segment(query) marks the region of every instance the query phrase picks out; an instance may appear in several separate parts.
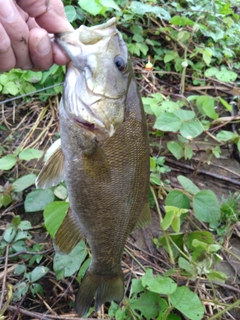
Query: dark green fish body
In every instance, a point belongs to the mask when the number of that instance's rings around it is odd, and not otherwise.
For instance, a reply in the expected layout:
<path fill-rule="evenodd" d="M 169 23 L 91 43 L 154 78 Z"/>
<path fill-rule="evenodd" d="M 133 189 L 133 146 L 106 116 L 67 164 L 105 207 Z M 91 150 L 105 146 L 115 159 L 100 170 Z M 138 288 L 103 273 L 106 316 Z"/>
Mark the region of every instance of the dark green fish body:
<path fill-rule="evenodd" d="M 146 122 L 132 67 L 125 44 L 116 29 L 115 19 L 111 19 L 107 24 L 84 29 L 84 35 L 90 35 L 85 39 L 80 31 L 78 35 L 79 43 L 73 45 L 80 48 L 80 53 L 73 57 L 71 50 L 74 37 L 69 40 L 68 34 L 60 35 L 58 42 L 72 59 L 72 64 L 68 67 L 63 98 L 61 104 L 60 113 L 61 149 L 54 161 L 50 159 L 46 165 L 47 169 L 40 173 L 37 184 L 42 187 L 49 186 L 44 175 L 56 162 L 60 163 L 58 177 L 64 176 L 69 194 L 70 209 L 63 223 L 56 234 L 55 242 L 61 251 L 70 251 L 82 237 L 86 237 L 92 253 L 92 261 L 81 284 L 76 298 L 75 307 L 79 315 L 84 315 L 90 307 L 95 296 L 95 306 L 97 310 L 104 302 L 114 300 L 120 303 L 124 294 L 123 274 L 121 268 L 121 261 L 125 243 L 127 238 L 134 228 L 145 225 L 150 219 L 150 213 L 147 197 L 149 174 L 149 152 Z M 58 178 L 48 180 L 57 182 Z"/>

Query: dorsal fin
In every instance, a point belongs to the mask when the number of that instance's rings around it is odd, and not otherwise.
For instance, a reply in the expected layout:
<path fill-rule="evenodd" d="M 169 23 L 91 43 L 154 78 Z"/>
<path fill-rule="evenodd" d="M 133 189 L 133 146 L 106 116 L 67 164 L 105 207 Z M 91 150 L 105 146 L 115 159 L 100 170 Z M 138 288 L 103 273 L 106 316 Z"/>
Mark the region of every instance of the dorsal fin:
<path fill-rule="evenodd" d="M 61 147 L 59 147 L 51 156 L 45 164 L 38 176 L 35 183 L 37 188 L 41 188 L 44 189 L 49 188 L 58 184 L 62 181 L 64 180 L 64 156 Z"/>

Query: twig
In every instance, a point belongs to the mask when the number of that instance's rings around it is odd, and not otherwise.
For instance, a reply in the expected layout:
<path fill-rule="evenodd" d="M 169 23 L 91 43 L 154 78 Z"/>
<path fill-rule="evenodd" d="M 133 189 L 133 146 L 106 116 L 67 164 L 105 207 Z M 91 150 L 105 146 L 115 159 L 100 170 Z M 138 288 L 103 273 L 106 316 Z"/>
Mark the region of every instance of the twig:
<path fill-rule="evenodd" d="M 43 320 L 53 319 L 56 320 L 86 320 L 86 318 L 82 318 L 77 316 L 69 315 L 70 316 L 66 315 L 62 316 L 51 315 L 43 316 L 45 315 L 37 312 L 33 312 L 20 308 L 18 310 L 18 308 L 14 306 L 10 306 L 9 305 L 8 310 L 15 312 L 17 310 L 18 312 L 33 318 Z M 96 318 L 88 318 L 88 320 L 96 320 Z"/>

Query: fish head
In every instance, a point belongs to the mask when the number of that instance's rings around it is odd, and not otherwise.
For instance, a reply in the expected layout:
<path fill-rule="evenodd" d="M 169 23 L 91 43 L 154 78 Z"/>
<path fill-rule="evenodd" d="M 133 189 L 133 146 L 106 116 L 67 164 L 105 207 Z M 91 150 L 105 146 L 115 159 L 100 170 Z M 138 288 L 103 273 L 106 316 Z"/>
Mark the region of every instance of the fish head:
<path fill-rule="evenodd" d="M 71 61 L 68 66 L 65 81 L 62 107 L 62 114 L 75 120 L 79 125 L 92 132 L 96 135 L 97 140 L 101 141 L 113 135 L 117 128 L 124 120 L 126 105 L 126 100 L 132 68 L 126 45 L 119 33 L 116 27 L 116 19 L 114 17 L 106 23 L 98 26 L 88 27 L 82 25 L 77 30 L 56 35 L 56 41 L 69 57 Z"/>

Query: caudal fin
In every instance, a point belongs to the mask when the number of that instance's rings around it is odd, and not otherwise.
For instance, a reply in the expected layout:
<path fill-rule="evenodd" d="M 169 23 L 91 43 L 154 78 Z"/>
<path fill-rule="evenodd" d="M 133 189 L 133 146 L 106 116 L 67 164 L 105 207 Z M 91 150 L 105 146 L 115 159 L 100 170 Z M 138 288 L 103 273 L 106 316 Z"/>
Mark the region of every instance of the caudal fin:
<path fill-rule="evenodd" d="M 95 304 L 95 310 L 98 311 L 103 303 L 112 301 L 113 300 L 119 304 L 123 298 L 124 294 L 124 283 L 123 276 L 122 272 L 114 276 L 110 276 L 94 274 L 89 271 L 88 270 L 83 279 L 77 294 L 75 301 L 75 309 L 79 316 L 82 316 L 86 314 L 91 306 L 93 300 L 96 295 Z"/>

